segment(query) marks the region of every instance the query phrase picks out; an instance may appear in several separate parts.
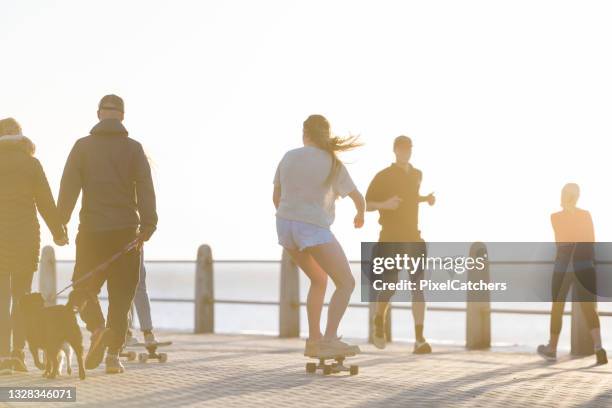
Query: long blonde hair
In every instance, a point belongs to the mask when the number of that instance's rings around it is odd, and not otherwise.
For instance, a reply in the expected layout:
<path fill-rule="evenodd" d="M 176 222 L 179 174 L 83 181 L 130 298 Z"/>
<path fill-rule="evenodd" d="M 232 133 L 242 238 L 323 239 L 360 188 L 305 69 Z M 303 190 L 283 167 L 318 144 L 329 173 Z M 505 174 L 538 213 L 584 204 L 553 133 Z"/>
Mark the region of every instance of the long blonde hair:
<path fill-rule="evenodd" d="M 325 182 L 328 186 L 332 183 L 337 174 L 342 162 L 337 156 L 337 152 L 339 152 L 351 150 L 362 145 L 358 140 L 359 136 L 342 137 L 333 135 L 331 131 L 331 127 L 329 122 L 324 116 L 317 114 L 309 116 L 303 123 L 304 132 L 317 147 L 330 153 L 332 160 L 332 166 Z"/>

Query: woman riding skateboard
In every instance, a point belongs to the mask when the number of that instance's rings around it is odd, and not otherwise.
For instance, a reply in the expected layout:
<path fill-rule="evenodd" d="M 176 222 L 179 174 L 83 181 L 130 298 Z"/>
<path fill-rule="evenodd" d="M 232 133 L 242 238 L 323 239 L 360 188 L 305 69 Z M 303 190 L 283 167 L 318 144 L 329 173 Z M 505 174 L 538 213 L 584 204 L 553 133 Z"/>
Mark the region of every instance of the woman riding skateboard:
<path fill-rule="evenodd" d="M 307 309 L 309 332 L 304 355 L 314 357 L 354 355 L 360 352 L 359 347 L 342 342 L 336 332 L 347 307 L 355 285 L 348 261 L 341 246 L 330 229 L 335 213 L 335 199 L 349 196 L 354 203 L 357 213 L 354 219 L 354 228 L 361 228 L 364 222 L 365 200 L 354 184 L 346 168 L 335 153 L 352 149 L 359 145 L 354 137 L 342 138 L 332 135 L 329 122 L 322 115 L 310 115 L 303 124 L 303 147 L 288 151 L 279 163 L 275 174 L 273 199 L 276 210 L 276 223 L 279 242 L 311 281 L 307 299 Z M 320 322 L 328 276 L 332 279 L 336 287 L 329 304 L 326 330 L 323 335 L 320 330 Z"/>

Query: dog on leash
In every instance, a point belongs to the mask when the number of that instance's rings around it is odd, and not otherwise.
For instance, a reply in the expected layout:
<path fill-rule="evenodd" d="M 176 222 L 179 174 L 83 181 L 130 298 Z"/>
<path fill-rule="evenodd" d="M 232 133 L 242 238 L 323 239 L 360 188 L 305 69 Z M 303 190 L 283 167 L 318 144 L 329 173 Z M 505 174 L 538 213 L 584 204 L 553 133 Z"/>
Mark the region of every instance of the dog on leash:
<path fill-rule="evenodd" d="M 77 359 L 79 370 L 79 376 L 82 381 L 86 376 L 83 361 L 83 337 L 76 319 L 76 313 L 84 308 L 87 302 L 91 299 L 91 295 L 84 289 L 75 289 L 69 294 L 67 305 L 61 305 L 45 307 L 43 296 L 39 293 L 31 293 L 21 298 L 20 305 L 25 324 L 26 339 L 36 367 L 44 371 L 43 376 L 50 379 L 56 378 L 60 370 L 60 351 L 64 351 L 67 358 L 67 372 L 71 375 L 70 360 L 70 347 L 74 350 Z M 40 349 L 45 353 L 45 365 L 40 359 Z"/>

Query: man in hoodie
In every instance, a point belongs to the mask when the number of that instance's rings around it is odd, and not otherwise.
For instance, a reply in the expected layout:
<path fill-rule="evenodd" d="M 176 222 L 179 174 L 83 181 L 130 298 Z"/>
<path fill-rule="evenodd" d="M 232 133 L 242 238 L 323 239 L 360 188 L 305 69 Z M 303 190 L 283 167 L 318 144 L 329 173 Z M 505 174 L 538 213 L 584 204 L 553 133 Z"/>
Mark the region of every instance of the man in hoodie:
<path fill-rule="evenodd" d="M 128 133 L 122 123 L 124 116 L 124 101 L 116 95 L 107 95 L 101 99 L 97 113 L 100 121 L 91 131 L 89 136 L 77 140 L 66 162 L 58 200 L 58 209 L 63 223 L 68 224 L 79 195 L 82 191 L 79 231 L 76 240 L 76 262 L 72 279 L 76 287 L 85 287 L 97 296 L 103 284 L 107 283 L 109 302 L 106 322 L 99 302 L 88 302 L 80 314 L 91 334 L 91 344 L 85 362 L 86 369 L 93 369 L 99 366 L 107 349 L 105 364 L 107 373 L 122 373 L 124 368 L 118 358 L 128 328 L 128 314 L 139 279 L 141 244 L 149 239 L 155 230 L 157 222 L 156 201 L 149 163 L 140 143 L 128 137 Z M 87 273 L 106 261 L 136 239 L 140 241 L 137 248 L 126 253 L 110 264 L 107 268 L 80 281 Z"/>

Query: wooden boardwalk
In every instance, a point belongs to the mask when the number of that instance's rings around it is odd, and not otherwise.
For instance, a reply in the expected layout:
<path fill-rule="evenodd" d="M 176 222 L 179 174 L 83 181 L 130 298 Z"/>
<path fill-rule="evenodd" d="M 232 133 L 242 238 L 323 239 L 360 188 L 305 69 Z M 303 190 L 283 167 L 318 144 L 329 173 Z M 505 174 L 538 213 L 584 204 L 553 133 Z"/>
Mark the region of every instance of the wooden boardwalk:
<path fill-rule="evenodd" d="M 121 375 L 105 375 L 102 368 L 88 372 L 88 379 L 80 382 L 75 375 L 54 380 L 43 379 L 39 371 L 0 377 L 0 386 L 77 386 L 77 401 L 70 403 L 6 403 L 2 406 L 27 407 L 81 406 L 94 407 L 260 407 L 449 407 L 607 407 L 612 406 L 612 366 L 594 367 L 594 358 L 572 359 L 565 357 L 555 364 L 546 363 L 533 354 L 508 351 L 467 351 L 462 348 L 434 346 L 434 353 L 426 356 L 411 355 L 411 344 L 392 344 L 385 350 L 378 350 L 369 345 L 362 345 L 363 354 L 350 360 L 361 367 L 358 376 L 310 374 L 305 373 L 305 364 L 308 360 L 302 356 L 303 340 L 241 335 L 200 335 L 162 332 L 159 337 L 175 342 L 167 350 L 170 358 L 166 364 L 126 362 L 127 372 Z"/>

